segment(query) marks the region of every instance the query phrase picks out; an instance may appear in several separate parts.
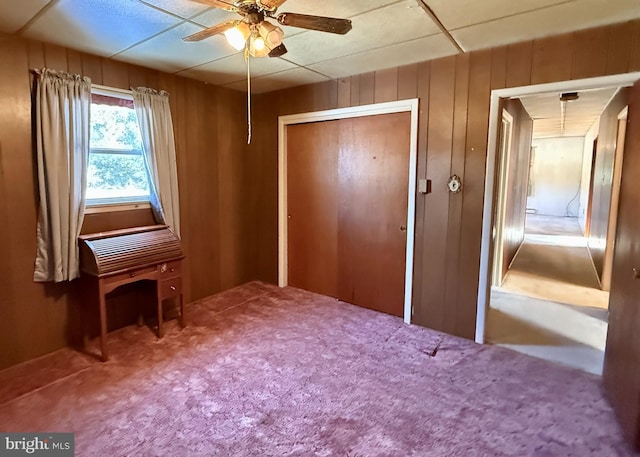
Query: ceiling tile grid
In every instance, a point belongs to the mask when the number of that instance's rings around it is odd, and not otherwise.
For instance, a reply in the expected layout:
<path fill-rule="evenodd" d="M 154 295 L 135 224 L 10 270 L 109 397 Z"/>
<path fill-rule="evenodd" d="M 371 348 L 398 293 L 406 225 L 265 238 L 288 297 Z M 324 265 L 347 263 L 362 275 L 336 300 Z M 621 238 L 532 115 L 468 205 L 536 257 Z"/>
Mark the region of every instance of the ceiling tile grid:
<path fill-rule="evenodd" d="M 0 31 L 7 33 L 14 33 L 21 29 L 24 26 L 49 3 L 49 0 L 23 0 L 18 2 L 5 2 L 6 6 L 0 7 Z"/>
<path fill-rule="evenodd" d="M 593 90 L 579 92 L 578 100 L 566 102 L 560 102 L 561 93 L 551 93 L 528 96 L 519 98 L 533 120 L 533 138 L 543 138 L 584 136 L 598 119 L 618 89 L 617 88 Z"/>
<path fill-rule="evenodd" d="M 58 0 L 41 15 L 32 22 L 27 29 L 25 35 L 34 39 L 52 42 L 59 45 L 103 56 L 111 56 L 124 49 L 180 23 L 180 19 L 150 7 L 142 2 L 127 0 Z"/>
<path fill-rule="evenodd" d="M 297 0 L 287 0 L 279 11 L 352 19 L 354 30 L 343 36 L 283 26 L 288 53 L 281 59 L 260 58 L 251 61 L 257 91 L 267 91 L 326 78 L 339 78 L 432 59 L 458 53 L 456 47 L 421 7 L 421 2 L 428 6 L 463 49 L 469 51 L 591 27 L 640 18 L 640 0 Z M 19 33 L 24 37 L 49 42 L 77 50 L 141 65 L 245 91 L 246 65 L 242 54 L 230 47 L 223 36 L 214 36 L 197 43 L 184 43 L 181 38 L 239 15 L 198 2 L 187 0 L 21 0 L 0 2 L 0 33 Z"/>

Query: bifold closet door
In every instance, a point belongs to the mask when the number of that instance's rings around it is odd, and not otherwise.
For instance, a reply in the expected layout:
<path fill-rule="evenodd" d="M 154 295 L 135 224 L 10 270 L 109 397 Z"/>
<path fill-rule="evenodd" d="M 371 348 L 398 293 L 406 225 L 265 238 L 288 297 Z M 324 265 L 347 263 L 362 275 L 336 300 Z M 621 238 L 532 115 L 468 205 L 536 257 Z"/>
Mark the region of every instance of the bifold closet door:
<path fill-rule="evenodd" d="M 387 114 L 287 126 L 288 285 L 334 297 L 347 302 L 398 316 L 403 316 L 407 221 L 407 200 L 410 147 L 410 113 Z"/>
<path fill-rule="evenodd" d="M 338 121 L 329 121 L 292 125 L 287 128 L 287 171 L 288 255 L 288 281 L 291 286 L 337 298 L 338 196 Z"/>
<path fill-rule="evenodd" d="M 338 298 L 347 302 L 398 316 L 403 316 L 406 248 L 406 239 L 410 142 L 410 112 L 388 114 L 340 120 L 340 147 L 338 164 L 339 194 L 338 235 Z"/>

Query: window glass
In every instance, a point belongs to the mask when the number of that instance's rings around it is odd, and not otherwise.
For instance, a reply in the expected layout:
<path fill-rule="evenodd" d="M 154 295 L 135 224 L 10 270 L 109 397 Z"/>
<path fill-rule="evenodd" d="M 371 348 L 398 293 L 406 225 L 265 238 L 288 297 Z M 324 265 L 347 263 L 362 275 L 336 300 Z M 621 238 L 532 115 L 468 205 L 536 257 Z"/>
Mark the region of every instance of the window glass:
<path fill-rule="evenodd" d="M 109 97 L 100 94 L 98 102 L 91 102 L 91 112 L 90 151 L 87 182 L 87 205 L 148 201 L 149 195 L 149 180 L 142 151 L 142 142 L 135 111 L 131 104 L 124 103 L 115 97 L 113 104 L 107 104 Z"/>

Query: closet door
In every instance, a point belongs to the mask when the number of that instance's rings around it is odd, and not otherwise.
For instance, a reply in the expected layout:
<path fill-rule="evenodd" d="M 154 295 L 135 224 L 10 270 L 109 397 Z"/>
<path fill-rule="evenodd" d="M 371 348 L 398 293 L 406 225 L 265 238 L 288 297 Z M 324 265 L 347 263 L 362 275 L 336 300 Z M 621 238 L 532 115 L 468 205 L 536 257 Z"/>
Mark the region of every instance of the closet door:
<path fill-rule="evenodd" d="M 406 248 L 410 137 L 410 112 L 388 114 L 340 120 L 340 148 L 338 164 L 339 193 L 338 236 L 338 298 L 343 301 L 398 316 L 403 316 Z"/>
<path fill-rule="evenodd" d="M 288 277 L 290 286 L 334 297 L 337 295 L 338 178 L 338 121 L 329 121 L 287 126 L 287 159 L 288 263 Z"/>
<path fill-rule="evenodd" d="M 338 298 L 343 301 L 399 316 L 403 316 L 410 143 L 410 113 L 406 112 L 294 125 L 287 128 L 288 273 L 289 285 Z"/>

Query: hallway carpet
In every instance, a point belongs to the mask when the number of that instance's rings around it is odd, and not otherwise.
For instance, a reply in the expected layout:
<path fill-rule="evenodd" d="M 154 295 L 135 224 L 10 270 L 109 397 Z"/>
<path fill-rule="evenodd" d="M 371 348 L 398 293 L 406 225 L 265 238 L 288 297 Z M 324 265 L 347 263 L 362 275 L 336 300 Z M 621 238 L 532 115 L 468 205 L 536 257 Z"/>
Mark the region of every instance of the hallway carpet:
<path fill-rule="evenodd" d="M 527 235 L 508 272 L 502 286 L 505 291 L 521 294 L 540 299 L 581 306 L 604 309 L 608 308 L 608 292 L 600 290 L 598 280 L 588 250 L 586 246 L 564 245 L 553 236 L 535 235 Z"/>
<path fill-rule="evenodd" d="M 55 354 L 60 379 L 52 381 L 51 365 L 39 358 L 40 370 L 32 364 L 0 372 L 5 397 L 25 379 L 24 368 L 31 374 L 33 389 L 0 404 L 0 431 L 74 431 L 78 456 L 340 456 L 345 457 L 406 456 L 518 456 L 607 457 L 635 455 L 626 447 L 597 377 L 497 347 L 485 346 L 421 328 L 405 326 L 400 319 L 353 306 L 312 293 L 253 282 L 187 306 L 188 326 L 181 331 L 172 321 L 163 339 L 157 340 L 148 328 L 130 327 L 108 334 L 112 360 L 106 363 L 69 361 L 78 370 L 62 367 L 65 358 Z"/>

